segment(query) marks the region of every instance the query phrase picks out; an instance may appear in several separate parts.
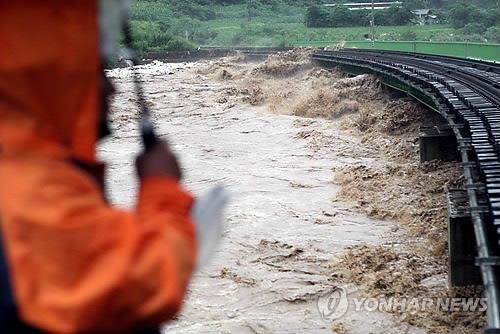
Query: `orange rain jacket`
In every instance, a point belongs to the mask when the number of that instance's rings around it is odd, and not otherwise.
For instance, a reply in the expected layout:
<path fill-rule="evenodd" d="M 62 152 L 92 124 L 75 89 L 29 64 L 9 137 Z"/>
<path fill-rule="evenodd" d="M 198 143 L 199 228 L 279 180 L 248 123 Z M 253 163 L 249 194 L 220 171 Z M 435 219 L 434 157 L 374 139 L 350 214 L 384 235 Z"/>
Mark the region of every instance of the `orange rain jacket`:
<path fill-rule="evenodd" d="M 74 165 L 72 159 L 94 164 L 100 104 L 100 60 L 98 46 L 97 1 L 83 0 L 24 0 L 20 1 L 0 1 L 0 205 L 2 232 L 11 273 L 14 293 L 22 320 L 44 331 L 57 333 L 104 332 L 123 332 L 138 328 L 156 326 L 173 317 L 180 308 L 195 261 L 195 232 L 189 214 L 193 199 L 172 178 L 152 177 L 143 180 L 135 213 L 112 209 L 107 203 L 95 179 Z"/>

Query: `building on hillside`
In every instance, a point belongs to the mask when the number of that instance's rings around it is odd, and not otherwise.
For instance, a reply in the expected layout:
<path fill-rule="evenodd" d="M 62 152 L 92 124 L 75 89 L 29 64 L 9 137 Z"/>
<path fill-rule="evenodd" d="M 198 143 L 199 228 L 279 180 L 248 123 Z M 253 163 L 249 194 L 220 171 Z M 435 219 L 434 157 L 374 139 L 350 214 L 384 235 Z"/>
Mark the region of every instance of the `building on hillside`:
<path fill-rule="evenodd" d="M 415 16 L 416 16 L 417 20 L 420 24 L 431 24 L 438 23 L 438 16 L 434 15 L 431 9 L 417 9 L 412 11 Z"/>

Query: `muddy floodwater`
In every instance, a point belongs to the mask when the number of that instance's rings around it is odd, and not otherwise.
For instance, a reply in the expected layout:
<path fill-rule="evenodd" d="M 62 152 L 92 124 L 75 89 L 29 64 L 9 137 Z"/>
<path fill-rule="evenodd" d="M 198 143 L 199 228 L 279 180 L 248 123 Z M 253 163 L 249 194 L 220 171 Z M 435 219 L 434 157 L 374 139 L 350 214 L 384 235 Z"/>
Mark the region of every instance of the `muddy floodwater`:
<path fill-rule="evenodd" d="M 209 70 L 213 63 L 167 64 L 156 62 L 139 68 L 158 133 L 172 144 L 180 159 L 185 174 L 184 185 L 195 194 L 201 194 L 216 184 L 223 184 L 230 190 L 232 198 L 226 213 L 227 218 L 221 244 L 212 262 L 194 277 L 182 312 L 178 318 L 165 326 L 166 333 L 428 333 L 427 329 L 414 327 L 386 312 L 347 309 L 345 315 L 334 321 L 322 318 L 317 302 L 319 297 L 346 283 L 339 281 L 331 262 L 342 256 L 348 247 L 360 245 L 376 246 L 391 243 L 405 235 L 391 220 L 371 218 L 349 201 L 338 200 L 339 185 L 334 180 L 334 170 L 362 165 L 376 168 L 386 163 L 356 136 L 341 129 L 341 123 L 334 120 L 298 117 L 289 112 L 279 112 L 279 108 L 286 108 L 286 102 L 281 102 L 271 110 L 266 103 L 244 103 L 242 99 L 227 100 L 224 96 L 235 82 L 215 78 L 215 70 Z M 137 186 L 132 161 L 140 148 L 137 130 L 137 113 L 130 71 L 119 68 L 108 73 L 117 85 L 118 92 L 114 100 L 112 120 L 113 136 L 100 146 L 100 157 L 109 163 L 108 176 L 109 197 L 118 207 L 133 207 Z M 348 282 L 352 291 L 356 290 L 355 282 Z"/>

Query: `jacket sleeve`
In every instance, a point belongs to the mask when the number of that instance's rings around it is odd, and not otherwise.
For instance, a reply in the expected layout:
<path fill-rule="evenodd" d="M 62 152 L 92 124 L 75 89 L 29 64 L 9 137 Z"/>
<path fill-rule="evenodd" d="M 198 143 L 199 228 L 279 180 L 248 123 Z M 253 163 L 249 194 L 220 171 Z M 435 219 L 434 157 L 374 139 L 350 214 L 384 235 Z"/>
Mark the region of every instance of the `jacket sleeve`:
<path fill-rule="evenodd" d="M 193 200 L 176 181 L 162 177 L 150 177 L 141 184 L 136 212 L 127 212 L 111 208 L 104 200 L 97 185 L 90 177 L 66 162 L 21 158 L 0 160 L 0 208 L 3 230 L 15 293 L 22 318 L 30 324 L 50 332 L 67 333 L 119 331 L 156 326 L 173 317 L 181 306 L 196 258 L 195 231 L 189 213 Z"/>

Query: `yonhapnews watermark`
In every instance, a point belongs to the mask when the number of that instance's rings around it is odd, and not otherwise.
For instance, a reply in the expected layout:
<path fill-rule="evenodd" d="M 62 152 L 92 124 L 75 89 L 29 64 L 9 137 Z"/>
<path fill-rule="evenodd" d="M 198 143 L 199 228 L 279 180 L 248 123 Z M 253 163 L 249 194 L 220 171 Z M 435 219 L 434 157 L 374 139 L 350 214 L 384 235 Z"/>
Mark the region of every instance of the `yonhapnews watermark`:
<path fill-rule="evenodd" d="M 487 308 L 487 298 L 481 298 L 438 297 L 405 298 L 407 297 L 380 297 L 376 298 L 353 296 L 357 290 L 339 286 L 319 297 L 317 301 L 318 310 L 323 320 L 329 322 L 337 320 L 344 316 L 348 311 L 361 312 L 375 312 L 406 313 L 415 314 L 421 312 L 443 311 L 448 312 L 484 312 Z"/>

